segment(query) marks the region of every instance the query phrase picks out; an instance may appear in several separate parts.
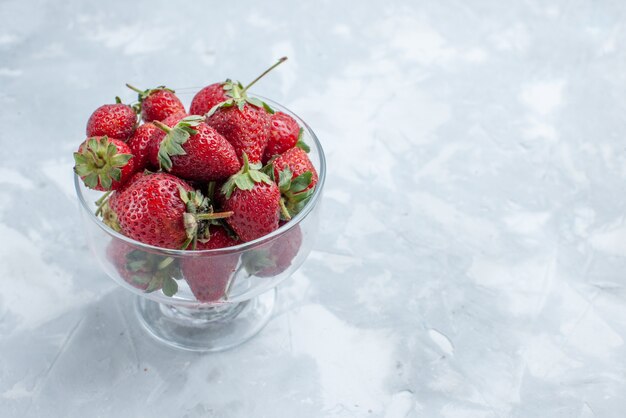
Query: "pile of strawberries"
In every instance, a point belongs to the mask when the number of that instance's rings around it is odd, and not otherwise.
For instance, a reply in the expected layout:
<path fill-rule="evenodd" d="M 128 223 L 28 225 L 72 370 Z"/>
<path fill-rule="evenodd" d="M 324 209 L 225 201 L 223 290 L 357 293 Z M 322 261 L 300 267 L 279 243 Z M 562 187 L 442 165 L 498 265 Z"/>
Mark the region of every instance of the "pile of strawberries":
<path fill-rule="evenodd" d="M 97 214 L 113 229 L 135 240 L 157 247 L 186 250 L 202 250 L 222 248 L 254 240 L 273 231 L 296 215 L 310 200 L 318 179 L 317 173 L 307 154 L 309 148 L 302 140 L 302 129 L 294 119 L 285 113 L 275 111 L 264 102 L 247 94 L 249 87 L 287 58 L 283 58 L 246 86 L 229 79 L 205 87 L 194 96 L 188 113 L 173 90 L 163 86 L 143 91 L 127 85 L 138 93 L 138 102 L 132 106 L 121 103 L 118 97 L 115 104 L 104 105 L 95 110 L 87 122 L 87 138 L 74 154 L 76 173 L 89 188 L 106 192 L 98 202 Z M 197 256 L 181 261 L 136 250 L 119 240 L 113 240 L 107 253 L 122 277 L 134 286 L 148 292 L 160 289 L 172 296 L 178 288 L 174 278 L 185 277 L 198 301 L 216 301 L 223 297 L 227 280 L 239 262 L 237 258 L 220 256 L 218 262 Z M 292 228 L 280 244 L 266 250 L 263 260 L 243 260 L 250 272 L 261 276 L 276 275 L 288 266 L 300 246 L 301 234 L 299 228 Z"/>

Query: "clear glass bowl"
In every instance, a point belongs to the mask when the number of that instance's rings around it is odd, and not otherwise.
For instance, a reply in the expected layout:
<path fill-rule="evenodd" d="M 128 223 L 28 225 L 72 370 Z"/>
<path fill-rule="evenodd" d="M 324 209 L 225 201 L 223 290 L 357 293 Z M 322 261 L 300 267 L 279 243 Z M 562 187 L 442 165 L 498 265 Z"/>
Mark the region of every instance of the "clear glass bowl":
<path fill-rule="evenodd" d="M 312 129 L 293 112 L 270 100 L 260 97 L 274 108 L 293 117 L 303 129 L 303 139 L 311 148 L 309 157 L 318 171 L 319 179 L 311 199 L 304 209 L 291 220 L 270 234 L 250 242 L 222 249 L 199 251 L 184 251 L 159 248 L 136 241 L 116 232 L 104 224 L 95 214 L 95 201 L 103 194 L 85 187 L 77 175 L 74 180 L 88 244 L 99 265 L 117 283 L 137 295 L 135 307 L 140 321 L 154 337 L 172 346 L 195 351 L 220 351 L 237 345 L 257 334 L 270 319 L 276 297 L 276 286 L 300 267 L 310 252 L 315 240 L 319 222 L 319 209 L 326 171 L 325 159 L 322 147 Z M 205 289 L 209 289 L 201 303 L 194 295 L 182 271 L 194 271 L 194 281 L 200 276 Z M 165 276 L 175 279 L 178 286 L 178 292 L 171 297 L 165 295 L 158 285 Z M 134 260 L 138 263 L 129 271 L 129 262 Z"/>

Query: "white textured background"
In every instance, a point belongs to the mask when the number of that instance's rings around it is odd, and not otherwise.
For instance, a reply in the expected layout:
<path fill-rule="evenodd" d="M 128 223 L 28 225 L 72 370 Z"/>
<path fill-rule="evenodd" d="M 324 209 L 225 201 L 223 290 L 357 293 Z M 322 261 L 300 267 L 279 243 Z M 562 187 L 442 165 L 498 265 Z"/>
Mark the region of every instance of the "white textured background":
<path fill-rule="evenodd" d="M 626 221 L 626 3 L 618 1 L 433 1 L 205 2 L 2 0 L 0 10 L 0 417 L 387 417 L 622 417 L 626 408 Z M 85 122 L 92 110 L 119 94 L 128 101 L 134 97 L 122 85 L 197 87 L 230 77 L 248 80 L 283 54 L 291 59 L 254 90 L 285 104 L 309 122 L 325 146 L 330 167 L 325 197 L 325 217 L 316 249 L 299 272 L 281 287 L 281 302 L 275 318 L 256 339 L 232 351 L 208 356 L 175 351 L 150 340 L 129 313 L 131 296 L 118 288 L 91 261 L 80 228 L 71 178 L 71 153 L 83 138 Z"/>

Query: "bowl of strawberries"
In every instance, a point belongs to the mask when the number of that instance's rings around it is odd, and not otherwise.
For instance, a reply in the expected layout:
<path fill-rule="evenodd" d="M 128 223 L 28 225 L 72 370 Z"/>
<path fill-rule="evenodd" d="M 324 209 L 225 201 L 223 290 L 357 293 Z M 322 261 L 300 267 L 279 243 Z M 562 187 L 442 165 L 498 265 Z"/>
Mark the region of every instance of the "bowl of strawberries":
<path fill-rule="evenodd" d="M 195 351 L 220 351 L 240 344 L 259 332 L 271 317 L 276 298 L 276 286 L 298 269 L 311 251 L 319 224 L 319 207 L 325 176 L 325 161 L 323 149 L 313 131 L 302 119 L 278 103 L 249 93 L 249 87 L 287 58 L 283 58 L 247 85 L 229 79 L 204 87 L 193 96 L 188 111 L 176 92 L 164 86 L 143 90 L 127 85 L 138 93 L 138 102 L 128 105 L 119 101 L 98 107 L 87 121 L 86 138 L 74 154 L 75 185 L 88 244 L 100 267 L 117 283 L 136 294 L 135 309 L 139 320 L 152 336 L 172 346 Z"/>

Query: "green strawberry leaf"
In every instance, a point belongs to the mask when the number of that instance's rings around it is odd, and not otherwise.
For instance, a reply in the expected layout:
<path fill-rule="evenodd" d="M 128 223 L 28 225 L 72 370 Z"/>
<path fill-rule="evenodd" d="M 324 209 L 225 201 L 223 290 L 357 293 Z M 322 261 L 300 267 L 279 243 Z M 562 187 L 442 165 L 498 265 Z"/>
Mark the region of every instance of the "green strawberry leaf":
<path fill-rule="evenodd" d="M 306 171 L 291 181 L 291 186 L 290 188 L 291 192 L 296 193 L 300 192 L 306 189 L 311 183 L 312 179 L 312 175 L 311 171 Z"/>
<path fill-rule="evenodd" d="M 244 190 L 252 190 L 254 187 L 255 182 L 254 181 L 249 174 L 244 174 L 236 177 L 235 182 L 236 185 L 239 189 Z"/>
<path fill-rule="evenodd" d="M 290 167 L 286 167 L 285 169 L 279 172 L 279 180 L 278 185 L 281 192 L 282 193 L 284 193 L 290 190 L 292 181 L 291 181 L 293 173 L 292 172 L 289 168 Z"/>
<path fill-rule="evenodd" d="M 264 108 L 264 102 L 257 98 L 251 97 L 246 97 L 245 101 L 252 105 L 260 108 Z"/>
<path fill-rule="evenodd" d="M 121 169 L 114 167 L 116 168 L 112 168 L 109 173 L 111 178 L 117 181 L 120 181 L 121 177 L 121 173 L 122 173 Z"/>
<path fill-rule="evenodd" d="M 225 108 L 232 107 L 234 104 L 234 99 L 231 98 L 224 101 L 213 106 L 203 117 L 207 119 L 211 116 L 220 108 Z"/>
<path fill-rule="evenodd" d="M 171 170 L 173 163 L 170 156 L 187 155 L 182 146 L 192 136 L 198 132 L 192 128 L 197 126 L 205 120 L 202 116 L 188 116 L 179 121 L 172 129 L 160 123 L 155 123 L 158 128 L 167 132 L 165 137 L 161 142 L 159 146 L 158 157 L 160 168 L 168 171 Z"/>
<path fill-rule="evenodd" d="M 86 176 L 85 176 L 83 180 L 86 186 L 93 189 L 97 187 L 98 183 L 98 174 L 93 172 L 91 172 Z"/>
<path fill-rule="evenodd" d="M 146 293 L 150 293 L 160 289 L 164 286 L 163 285 L 164 275 L 158 272 L 153 277 L 149 279 L 149 283 L 146 289 L 145 290 Z"/>
<path fill-rule="evenodd" d="M 99 185 L 105 190 L 109 190 L 112 186 L 113 180 L 119 181 L 121 177 L 121 172 L 120 168 L 126 166 L 133 156 L 132 154 L 118 153 L 117 147 L 106 135 L 99 139 L 92 137 L 86 140 L 81 146 L 78 152 L 73 154 L 75 162 L 74 170 L 83 180 L 87 187 L 94 188 Z"/>
<path fill-rule="evenodd" d="M 260 171 L 261 165 L 260 163 L 250 164 L 247 154 L 243 153 L 242 155 L 244 162 L 240 170 L 229 178 L 223 185 L 221 190 L 223 194 L 228 200 L 236 187 L 242 190 L 252 190 L 255 184 L 262 182 L 269 184 L 273 183 L 272 179 L 265 173 Z"/>
<path fill-rule="evenodd" d="M 131 277 L 131 281 L 136 284 L 142 286 L 149 283 L 151 279 L 151 277 L 143 275 L 134 275 Z"/>
<path fill-rule="evenodd" d="M 103 173 L 102 173 L 98 175 L 98 179 L 101 186 L 103 188 L 106 190 L 110 189 L 112 184 L 112 180 L 110 176 Z"/>
<path fill-rule="evenodd" d="M 272 259 L 271 254 L 268 249 L 258 249 L 260 250 L 251 251 L 244 253 L 242 259 L 242 263 L 245 269 L 248 274 L 253 275 L 266 268 L 271 268 L 276 266 L 276 261 Z"/>
<path fill-rule="evenodd" d="M 274 158 L 273 158 L 263 167 L 262 167 L 260 171 L 267 175 L 273 181 L 275 181 L 274 176 L 274 167 L 273 162 Z"/>
<path fill-rule="evenodd" d="M 110 165 L 114 167 L 122 167 L 126 165 L 130 160 L 134 156 L 131 154 L 116 154 L 117 150 L 113 144 L 112 143 L 114 149 L 113 152 L 110 157 Z"/>
<path fill-rule="evenodd" d="M 163 281 L 163 285 L 162 290 L 165 295 L 171 297 L 175 295 L 177 293 L 178 289 L 178 285 L 175 280 L 170 277 L 166 277 Z"/>
<path fill-rule="evenodd" d="M 313 194 L 314 188 L 310 188 L 312 189 L 306 190 L 307 191 L 301 193 L 293 194 L 290 196 L 290 200 L 296 203 L 303 201 L 306 199 L 311 198 L 309 197 Z"/>
<path fill-rule="evenodd" d="M 171 170 L 173 164 L 171 159 L 165 147 L 160 147 L 158 153 L 158 157 L 160 168 L 163 169 L 167 171 Z"/>
<path fill-rule="evenodd" d="M 263 107 L 266 111 L 266 112 L 270 114 L 274 114 L 275 112 L 267 103 L 263 102 L 262 101 Z"/>
<path fill-rule="evenodd" d="M 251 170 L 250 169 L 249 174 L 251 178 L 254 182 L 259 182 L 263 181 L 262 174 L 264 174 L 259 171 L 253 170 Z"/>
<path fill-rule="evenodd" d="M 74 152 L 73 154 L 74 160 L 76 165 L 87 164 L 88 160 L 87 156 L 77 152 Z"/>
<path fill-rule="evenodd" d="M 301 149 L 307 153 L 311 152 L 310 151 L 310 147 L 304 142 L 302 138 L 303 136 L 303 128 L 300 128 L 297 142 L 295 146 Z"/>

